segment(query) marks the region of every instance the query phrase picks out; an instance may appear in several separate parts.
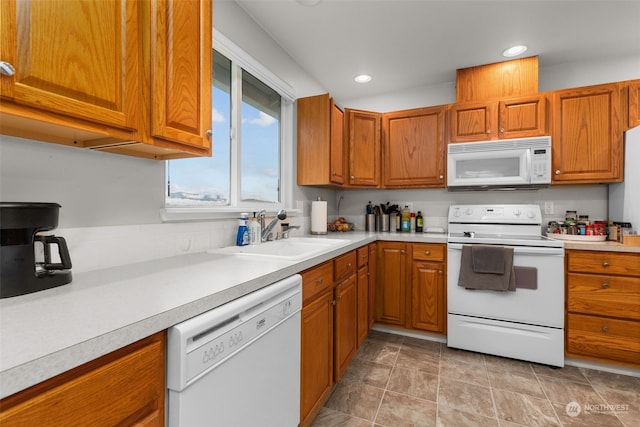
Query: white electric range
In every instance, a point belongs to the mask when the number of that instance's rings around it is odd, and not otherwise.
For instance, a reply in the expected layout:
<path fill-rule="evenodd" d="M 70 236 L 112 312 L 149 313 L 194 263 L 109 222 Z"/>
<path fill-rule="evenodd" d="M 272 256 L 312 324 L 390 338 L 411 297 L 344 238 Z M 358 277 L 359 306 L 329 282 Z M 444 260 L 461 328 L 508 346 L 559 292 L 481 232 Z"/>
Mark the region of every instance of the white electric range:
<path fill-rule="evenodd" d="M 450 205 L 448 220 L 448 263 L 447 288 L 448 313 L 447 338 L 449 347 L 457 348 L 556 366 L 564 366 L 564 250 L 562 241 L 552 240 L 542 235 L 542 217 L 539 205 L 489 205 Z M 503 274 L 513 274 L 517 280 L 515 290 L 510 291 L 477 289 L 459 286 L 460 271 L 463 264 L 463 251 L 468 254 L 479 245 L 492 248 L 508 248 L 507 253 L 512 253 L 512 268 Z"/>

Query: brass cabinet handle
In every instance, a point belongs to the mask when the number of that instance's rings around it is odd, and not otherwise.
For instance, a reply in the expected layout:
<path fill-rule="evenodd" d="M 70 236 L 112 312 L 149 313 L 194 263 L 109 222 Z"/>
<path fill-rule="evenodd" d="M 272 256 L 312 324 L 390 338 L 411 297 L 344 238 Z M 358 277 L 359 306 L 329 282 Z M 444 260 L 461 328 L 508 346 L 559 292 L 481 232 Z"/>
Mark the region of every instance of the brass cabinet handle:
<path fill-rule="evenodd" d="M 603 283 L 602 286 L 602 288 L 607 289 L 609 288 L 609 284 L 607 283 Z"/>
<path fill-rule="evenodd" d="M 443 275 L 443 271 L 441 270 L 439 270 L 438 273 L 439 275 Z"/>
<path fill-rule="evenodd" d="M 340 294 L 337 298 L 338 300 L 342 300 L 343 296 L 341 295 Z"/>
<path fill-rule="evenodd" d="M 487 129 L 486 132 L 488 134 L 492 133 L 491 132 L 491 129 Z"/>
<path fill-rule="evenodd" d="M 609 267 L 609 263 L 607 262 L 603 262 L 602 266 L 603 264 L 603 268 L 604 266 L 605 268 Z"/>
<path fill-rule="evenodd" d="M 400 253 L 404 255 L 405 254 L 405 250 L 401 250 Z"/>
<path fill-rule="evenodd" d="M 316 283 L 319 285 L 323 284 L 323 279 L 321 278 L 322 279 L 318 279 Z"/>
<path fill-rule="evenodd" d="M 430 255 L 430 251 L 426 250 L 425 253 L 425 255 Z"/>
<path fill-rule="evenodd" d="M 560 175 L 561 173 L 561 171 L 560 170 L 556 170 L 555 173 L 556 175 Z"/>
<path fill-rule="evenodd" d="M 347 265 L 347 269 L 350 269 L 352 265 L 353 264 L 349 263 Z"/>
<path fill-rule="evenodd" d="M 607 333 L 609 330 L 608 326 L 604 326 L 602 329 L 603 332 Z"/>

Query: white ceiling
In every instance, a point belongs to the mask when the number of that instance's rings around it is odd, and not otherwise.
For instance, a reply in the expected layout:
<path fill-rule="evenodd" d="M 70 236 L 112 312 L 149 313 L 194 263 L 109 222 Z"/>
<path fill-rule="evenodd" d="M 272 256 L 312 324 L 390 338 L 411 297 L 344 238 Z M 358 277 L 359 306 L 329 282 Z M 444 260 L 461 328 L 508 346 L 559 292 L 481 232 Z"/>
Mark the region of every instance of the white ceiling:
<path fill-rule="evenodd" d="M 235 0 L 302 68 L 338 99 L 349 99 L 376 95 L 411 88 L 453 82 L 456 69 L 503 61 L 502 50 L 515 44 L 525 44 L 530 48 L 524 56 L 538 55 L 540 67 L 607 57 L 640 56 L 640 0 L 625 1 L 617 0 L 555 0 L 551 1 L 535 0 L 323 0 L 315 6 L 304 6 L 295 0 Z M 365 85 L 354 83 L 354 76 L 362 73 L 372 74 L 373 80 Z"/>

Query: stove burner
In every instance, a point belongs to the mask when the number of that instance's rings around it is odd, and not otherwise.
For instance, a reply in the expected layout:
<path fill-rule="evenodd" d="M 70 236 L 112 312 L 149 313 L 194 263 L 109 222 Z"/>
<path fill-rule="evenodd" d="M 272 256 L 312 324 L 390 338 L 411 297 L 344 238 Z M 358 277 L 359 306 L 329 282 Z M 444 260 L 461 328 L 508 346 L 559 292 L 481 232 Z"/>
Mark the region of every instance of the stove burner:
<path fill-rule="evenodd" d="M 464 237 L 468 237 L 473 238 L 475 237 L 475 232 L 463 232 Z"/>

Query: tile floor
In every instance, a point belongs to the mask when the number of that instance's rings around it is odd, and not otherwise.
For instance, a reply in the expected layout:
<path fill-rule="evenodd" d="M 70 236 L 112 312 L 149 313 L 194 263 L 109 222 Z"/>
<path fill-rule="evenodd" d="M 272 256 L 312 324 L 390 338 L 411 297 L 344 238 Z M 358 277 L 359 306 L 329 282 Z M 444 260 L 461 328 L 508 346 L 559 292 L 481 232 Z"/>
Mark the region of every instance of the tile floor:
<path fill-rule="evenodd" d="M 481 427 L 488 426 L 605 426 L 640 427 L 640 378 L 569 366 L 561 369 L 520 361 L 447 348 L 445 344 L 376 331 L 372 331 L 357 353 L 344 375 L 314 421 L 312 427 L 382 427 L 425 426 Z"/>

